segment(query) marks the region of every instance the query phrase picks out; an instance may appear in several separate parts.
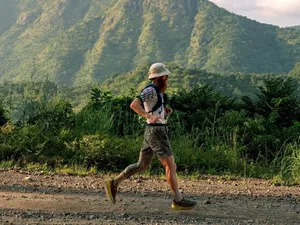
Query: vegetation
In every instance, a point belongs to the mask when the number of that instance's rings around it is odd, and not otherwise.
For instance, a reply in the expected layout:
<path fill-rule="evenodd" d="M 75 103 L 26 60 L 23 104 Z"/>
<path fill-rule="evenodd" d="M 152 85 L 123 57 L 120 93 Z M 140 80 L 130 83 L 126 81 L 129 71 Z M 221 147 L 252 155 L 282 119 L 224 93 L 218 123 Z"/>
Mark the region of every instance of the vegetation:
<path fill-rule="evenodd" d="M 229 96 L 241 97 L 245 95 L 251 97 L 256 97 L 257 87 L 262 84 L 264 80 L 279 77 L 286 78 L 285 74 L 278 75 L 274 74 L 263 74 L 231 73 L 227 73 L 223 74 L 207 72 L 206 70 L 196 69 L 190 69 L 179 67 L 178 65 L 171 63 L 167 63 L 167 67 L 171 70 L 171 74 L 169 78 L 170 82 L 169 92 L 173 93 L 183 89 L 188 90 L 196 84 L 209 84 L 214 87 L 216 90 L 224 95 Z M 135 70 L 122 74 L 114 73 L 107 79 L 100 84 L 101 88 L 106 91 L 110 91 L 116 95 L 127 95 L 131 94 L 132 90 L 137 91 L 142 89 L 147 82 L 147 74 L 150 64 L 137 67 Z M 299 78 L 295 77 L 297 81 Z"/>
<path fill-rule="evenodd" d="M 181 0 L 152 1 L 146 0 L 87 0 L 83 1 L 77 0 L 68 1 L 62 0 L 53 1 L 27 0 L 1 0 L 0 5 L 0 82 L 43 82 L 47 80 L 60 84 L 83 86 L 90 85 L 103 81 L 112 74 L 128 72 L 134 68 L 156 61 L 171 62 L 182 67 L 190 69 L 200 68 L 215 73 L 256 73 L 287 73 L 294 67 L 295 63 L 300 61 L 300 31 L 297 27 L 281 28 L 260 23 L 231 13 L 206 0 L 189 1 Z"/>
<path fill-rule="evenodd" d="M 300 72 L 300 62 L 297 62 L 294 68 L 290 71 L 288 75 L 292 77 L 299 78 Z"/>
<path fill-rule="evenodd" d="M 178 90 L 169 95 L 169 105 L 176 110 L 168 119 L 169 123 L 170 138 L 178 167 L 179 172 L 191 174 L 204 173 L 274 178 L 274 181 L 289 184 L 300 183 L 299 170 L 300 100 L 296 94 L 297 86 L 296 80 L 291 78 L 276 77 L 264 80 L 256 93 L 256 98 L 245 96 L 239 98 L 226 96 L 217 91 L 212 85 L 198 83 L 191 88 Z M 90 99 L 86 106 L 74 113 L 71 105 L 65 97 L 61 95 L 62 88 L 48 83 L 41 85 L 42 90 L 24 95 L 20 116 L 17 120 L 12 120 L 9 112 L 13 112 L 8 100 L 3 103 L 1 113 L 9 122 L 1 126 L 0 141 L 0 147 L 1 165 L 30 167 L 64 171 L 71 173 L 78 171 L 90 171 L 94 173 L 101 171 L 119 172 L 127 165 L 136 161 L 142 140 L 144 125 L 144 121 L 129 109 L 129 105 L 134 97 L 134 93 L 126 96 L 116 96 L 97 87 L 91 88 Z M 160 172 L 162 168 L 158 161 L 154 161 L 150 172 Z M 68 168 L 76 168 L 73 172 Z"/>
<path fill-rule="evenodd" d="M 278 182 L 289 184 L 300 183 L 299 168 L 300 103 L 299 97 L 300 27 L 281 28 L 259 23 L 231 13 L 206 0 L 191 1 L 179 0 L 154 1 L 112 0 L 56 0 L 2 0 L 0 6 L 0 165 L 9 167 L 18 166 L 30 169 L 39 168 L 73 172 L 69 170 L 94 172 L 105 171 L 118 172 L 137 159 L 144 128 L 144 121 L 129 109 L 130 102 L 146 84 L 149 65 L 155 61 L 165 61 L 171 71 L 168 104 L 176 110 L 169 120 L 170 136 L 179 172 L 192 173 L 228 174 L 257 177 L 272 177 Z M 160 172 L 161 166 L 156 160 L 149 172 Z"/>

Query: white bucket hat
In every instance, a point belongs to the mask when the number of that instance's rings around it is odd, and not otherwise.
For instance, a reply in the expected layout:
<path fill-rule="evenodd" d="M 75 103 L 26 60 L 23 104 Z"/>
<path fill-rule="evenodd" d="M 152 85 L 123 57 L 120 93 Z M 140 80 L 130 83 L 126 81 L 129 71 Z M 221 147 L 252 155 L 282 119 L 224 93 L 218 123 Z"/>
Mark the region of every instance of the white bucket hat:
<path fill-rule="evenodd" d="M 171 73 L 166 67 L 163 63 L 154 63 L 154 65 L 153 63 L 149 69 L 148 76 L 149 74 L 148 79 L 151 79 L 159 77 L 166 75 L 169 75 Z"/>

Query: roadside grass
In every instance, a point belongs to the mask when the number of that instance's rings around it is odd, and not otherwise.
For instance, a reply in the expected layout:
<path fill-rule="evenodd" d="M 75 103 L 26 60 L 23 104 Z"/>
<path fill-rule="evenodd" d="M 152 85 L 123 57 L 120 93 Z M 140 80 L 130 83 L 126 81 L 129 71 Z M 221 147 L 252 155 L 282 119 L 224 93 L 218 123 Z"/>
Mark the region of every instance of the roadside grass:
<path fill-rule="evenodd" d="M 280 160 L 279 161 L 279 169 L 280 169 L 279 173 L 275 175 L 272 179 L 274 183 L 276 183 L 284 185 L 291 185 L 300 184 L 300 146 L 295 143 L 291 143 L 293 144 L 288 144 L 285 150 L 284 154 L 285 156 Z"/>
<path fill-rule="evenodd" d="M 28 171 L 44 171 L 42 172 L 50 171 L 48 172 L 52 171 L 50 167 L 47 167 L 49 166 L 45 163 L 42 164 L 38 163 L 29 163 L 24 165 L 24 169 Z"/>
<path fill-rule="evenodd" d="M 255 171 L 256 176 L 250 175 L 245 176 L 233 173 L 224 172 L 212 173 L 209 171 L 178 171 L 177 175 L 178 179 L 186 179 L 194 181 L 206 179 L 211 179 L 212 176 L 219 180 L 230 181 L 234 180 L 243 179 L 259 178 L 271 181 L 274 185 L 278 185 L 291 186 L 300 184 L 299 175 L 299 158 L 291 165 L 289 170 L 281 171 L 280 174 L 267 173 L 268 169 L 268 165 L 264 166 L 255 167 L 255 165 L 251 166 L 252 171 Z M 79 165 L 70 165 L 60 166 L 55 168 L 51 168 L 44 164 L 40 164 L 36 163 L 27 165 L 23 167 L 18 166 L 15 162 L 11 161 L 0 161 L 0 169 L 15 170 L 19 170 L 21 169 L 25 171 L 34 172 L 52 173 L 59 174 L 75 176 L 91 176 L 95 175 L 102 176 L 106 179 L 110 179 L 117 176 L 121 170 L 118 172 L 112 172 L 99 170 L 95 167 L 86 168 L 86 167 Z M 162 164 L 159 169 L 155 168 L 156 169 L 150 168 L 146 171 L 141 173 L 136 174 L 130 179 L 136 179 L 140 177 L 146 178 L 155 178 L 166 179 L 165 173 Z M 264 174 L 263 176 L 259 176 L 259 174 Z M 263 171 L 264 173 L 258 172 Z"/>
<path fill-rule="evenodd" d="M 194 135 L 188 134 L 184 135 L 180 134 L 172 138 L 171 143 L 177 168 L 179 178 L 186 178 L 194 180 L 203 179 L 207 174 L 211 175 L 220 176 L 224 179 L 229 179 L 237 177 L 242 178 L 259 178 L 271 180 L 274 184 L 289 185 L 295 185 L 300 184 L 300 148 L 296 143 L 287 145 L 282 147 L 284 154 L 283 158 L 277 157 L 272 163 L 251 161 L 239 155 L 239 146 L 225 144 L 221 142 L 199 146 L 195 145 Z M 67 160 L 65 164 L 57 164 L 49 166 L 48 162 L 41 163 L 29 162 L 25 163 L 12 160 L 0 161 L 0 168 L 5 169 L 12 169 L 21 168 L 28 171 L 40 171 L 52 173 L 59 173 L 77 176 L 96 175 L 103 175 L 107 176 L 116 175 L 123 170 L 127 165 L 138 162 L 138 155 L 140 146 L 142 141 L 141 137 L 131 137 L 119 138 L 99 134 L 95 135 L 84 135 L 81 140 L 67 145 L 67 149 L 74 154 Z M 165 179 L 165 174 L 163 166 L 157 158 L 154 158 L 153 162 L 148 170 L 138 175 L 139 176 L 149 177 L 153 176 Z"/>
<path fill-rule="evenodd" d="M 79 165 L 73 165 L 69 166 L 65 166 L 57 168 L 55 168 L 55 172 L 59 174 L 72 175 L 77 176 L 81 176 L 94 175 L 98 174 L 97 169 L 95 167 L 87 168 L 83 167 Z"/>
<path fill-rule="evenodd" d="M 195 180 L 202 179 L 206 174 L 220 176 L 227 180 L 233 177 L 250 178 L 259 178 L 271 180 L 274 184 L 287 185 L 295 185 L 300 184 L 300 146 L 296 143 L 283 146 L 284 157 L 278 157 L 272 162 L 257 162 L 248 160 L 238 154 L 240 150 L 238 146 L 234 146 L 218 142 L 213 145 L 206 145 L 196 146 L 192 135 L 178 135 L 170 141 L 172 145 L 179 178 L 183 177 Z M 12 169 L 21 168 L 28 171 L 40 171 L 52 173 L 58 173 L 79 176 L 94 175 L 117 174 L 123 170 L 127 165 L 138 162 L 138 154 L 142 139 L 138 137 L 115 138 L 98 134 L 99 135 L 85 135 L 81 141 L 67 145 L 67 149 L 74 154 L 63 164 L 60 163 L 52 165 L 46 162 L 41 163 L 29 162 L 25 163 L 12 160 L 0 161 L 0 169 Z M 155 176 L 165 179 L 165 175 L 164 168 L 156 157 L 148 170 L 140 175 L 146 177 Z"/>
<path fill-rule="evenodd" d="M 0 161 L 0 168 L 3 169 L 10 169 L 14 168 L 15 164 L 16 163 L 12 160 L 8 161 Z"/>

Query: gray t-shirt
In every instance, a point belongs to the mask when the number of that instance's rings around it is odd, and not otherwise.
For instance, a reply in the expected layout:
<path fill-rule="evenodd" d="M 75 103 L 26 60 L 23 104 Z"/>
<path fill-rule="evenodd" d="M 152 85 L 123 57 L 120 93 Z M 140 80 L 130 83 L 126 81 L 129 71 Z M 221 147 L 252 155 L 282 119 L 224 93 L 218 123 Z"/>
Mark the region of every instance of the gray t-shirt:
<path fill-rule="evenodd" d="M 158 100 L 157 93 L 154 87 L 150 86 L 148 87 L 147 87 L 141 92 L 140 96 L 143 102 L 144 107 L 146 112 L 147 112 L 151 111 L 156 104 Z M 164 103 L 163 95 L 161 92 L 160 95 L 162 100 L 162 104 L 158 109 L 153 112 L 152 111 L 152 115 L 156 115 L 157 116 L 161 118 L 155 123 L 157 123 L 166 124 L 167 122 L 165 119 L 164 107 L 163 103 Z M 147 119 L 147 123 L 150 123 L 149 119 Z"/>

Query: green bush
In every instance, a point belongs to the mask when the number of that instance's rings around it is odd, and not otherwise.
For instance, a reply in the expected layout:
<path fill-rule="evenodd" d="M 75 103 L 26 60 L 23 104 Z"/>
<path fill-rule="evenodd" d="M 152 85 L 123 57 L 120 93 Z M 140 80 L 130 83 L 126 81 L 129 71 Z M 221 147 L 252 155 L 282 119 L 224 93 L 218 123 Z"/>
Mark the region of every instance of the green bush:
<path fill-rule="evenodd" d="M 76 140 L 68 144 L 68 150 L 73 152 L 73 160 L 75 160 L 75 163 L 82 164 L 88 168 L 95 167 L 99 170 L 108 171 L 119 171 L 123 169 L 130 164 L 137 162 L 141 143 L 141 138 L 136 138 L 124 137 L 122 138 L 105 135 L 97 134 L 99 135 L 86 135 L 80 140 Z"/>

